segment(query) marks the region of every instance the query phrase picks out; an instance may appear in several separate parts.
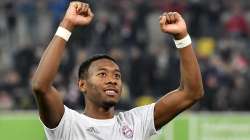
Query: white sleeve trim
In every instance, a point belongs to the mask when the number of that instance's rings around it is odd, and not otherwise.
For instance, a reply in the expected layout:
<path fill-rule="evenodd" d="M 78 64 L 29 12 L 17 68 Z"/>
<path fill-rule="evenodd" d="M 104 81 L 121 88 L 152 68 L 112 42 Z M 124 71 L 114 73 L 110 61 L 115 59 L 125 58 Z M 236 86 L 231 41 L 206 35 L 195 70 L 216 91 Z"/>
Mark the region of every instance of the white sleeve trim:
<path fill-rule="evenodd" d="M 57 129 L 63 125 L 61 124 L 65 121 L 66 115 L 66 114 L 69 110 L 69 108 L 64 105 L 64 112 L 62 117 L 59 123 L 56 127 L 52 128 L 48 128 L 43 122 L 39 116 L 39 119 L 42 124 L 42 125 L 46 130 L 53 131 Z"/>
<path fill-rule="evenodd" d="M 155 103 L 152 103 L 151 105 L 153 108 L 152 114 L 153 118 L 153 127 L 152 125 L 153 129 L 153 134 L 152 135 L 158 134 L 159 133 L 159 129 L 158 132 L 155 127 L 155 123 L 154 114 L 155 107 Z"/>

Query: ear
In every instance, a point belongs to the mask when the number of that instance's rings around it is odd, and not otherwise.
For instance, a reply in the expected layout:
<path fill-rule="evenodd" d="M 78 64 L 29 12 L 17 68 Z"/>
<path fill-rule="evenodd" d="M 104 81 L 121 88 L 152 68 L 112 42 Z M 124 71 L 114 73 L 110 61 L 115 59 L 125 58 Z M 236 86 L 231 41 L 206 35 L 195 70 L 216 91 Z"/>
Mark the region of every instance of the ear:
<path fill-rule="evenodd" d="M 86 91 L 86 80 L 80 79 L 78 82 L 78 86 L 81 92 L 85 93 Z"/>

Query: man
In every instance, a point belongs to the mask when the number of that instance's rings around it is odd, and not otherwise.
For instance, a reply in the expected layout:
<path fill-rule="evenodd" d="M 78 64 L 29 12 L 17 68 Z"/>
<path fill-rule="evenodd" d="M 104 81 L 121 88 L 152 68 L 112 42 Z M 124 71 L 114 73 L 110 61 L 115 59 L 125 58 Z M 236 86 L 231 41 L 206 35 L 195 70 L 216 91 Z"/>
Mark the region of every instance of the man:
<path fill-rule="evenodd" d="M 59 91 L 53 87 L 52 82 L 55 77 L 68 39 L 72 30 L 77 26 L 86 26 L 91 22 L 94 15 L 88 5 L 88 4 L 80 2 L 71 2 L 67 11 L 54 37 L 45 51 L 42 57 L 39 65 L 33 77 L 32 87 L 37 101 L 41 121 L 43 122 L 46 135 L 49 140 L 125 140 L 129 139 L 138 140 L 142 140 L 149 139 L 151 135 L 155 134 L 161 127 L 170 121 L 177 115 L 192 105 L 203 96 L 203 91 L 201 75 L 197 61 L 191 45 L 191 40 L 188 35 L 185 23 L 182 17 L 177 12 L 164 13 L 160 18 L 160 27 L 163 32 L 173 35 L 176 41 L 176 45 L 179 49 L 181 70 L 181 83 L 179 88 L 167 94 L 158 101 L 150 105 L 135 108 L 129 111 L 119 113 L 115 116 L 115 106 L 120 99 L 122 86 L 121 73 L 119 67 L 111 57 L 104 55 L 95 56 L 82 63 L 79 72 L 79 81 L 78 83 L 80 91 L 84 93 L 86 106 L 83 113 L 79 113 L 64 106 Z"/>

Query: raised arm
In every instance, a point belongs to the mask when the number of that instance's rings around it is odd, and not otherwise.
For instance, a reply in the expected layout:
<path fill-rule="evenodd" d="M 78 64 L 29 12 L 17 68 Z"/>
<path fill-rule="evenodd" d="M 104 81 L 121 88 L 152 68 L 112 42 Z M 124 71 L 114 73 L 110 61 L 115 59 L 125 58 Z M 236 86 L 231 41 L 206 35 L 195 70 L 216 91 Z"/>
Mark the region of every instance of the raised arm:
<path fill-rule="evenodd" d="M 156 102 L 155 106 L 154 117 L 155 125 L 156 129 L 160 128 L 171 120 L 180 113 L 191 106 L 203 96 L 203 88 L 201 75 L 198 63 L 194 52 L 191 43 L 187 44 L 188 40 L 182 42 L 178 45 L 183 44 L 187 45 L 183 48 L 178 49 L 180 57 L 180 63 L 181 79 L 179 88 L 163 96 L 160 100 Z M 173 35 L 175 40 L 179 40 L 184 38 L 188 36 L 186 25 L 184 20 L 179 13 L 175 12 L 168 13 L 164 13 L 160 18 L 160 27 L 163 32 Z"/>
<path fill-rule="evenodd" d="M 38 67 L 33 77 L 32 82 L 32 88 L 38 105 L 40 118 L 47 127 L 52 128 L 56 127 L 59 123 L 64 113 L 64 108 L 62 99 L 59 92 L 52 85 L 55 77 L 57 73 L 64 50 L 66 45 L 66 41 L 64 37 L 67 31 L 63 31 L 55 35 L 43 54 Z M 71 2 L 63 19 L 60 24 L 61 29 L 70 31 L 68 33 L 72 31 L 74 27 L 78 25 L 85 26 L 89 24 L 93 18 L 93 14 L 90 9 L 88 4 L 80 2 Z"/>

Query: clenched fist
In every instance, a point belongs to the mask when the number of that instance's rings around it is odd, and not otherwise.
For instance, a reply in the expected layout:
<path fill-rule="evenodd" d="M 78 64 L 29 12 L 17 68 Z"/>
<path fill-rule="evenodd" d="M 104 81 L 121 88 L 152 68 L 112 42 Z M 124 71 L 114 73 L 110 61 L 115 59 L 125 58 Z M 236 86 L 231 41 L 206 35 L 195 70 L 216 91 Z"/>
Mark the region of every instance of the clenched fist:
<path fill-rule="evenodd" d="M 174 36 L 175 39 L 181 39 L 185 37 L 188 33 L 187 34 L 187 29 L 186 24 L 184 20 L 180 14 L 176 12 L 170 12 L 168 13 L 164 12 L 160 17 L 160 27 L 162 31 L 163 32 L 168 33 Z"/>
<path fill-rule="evenodd" d="M 85 26 L 89 24 L 92 20 L 94 16 L 94 15 L 91 10 L 88 4 L 86 3 L 75 1 L 73 2 L 71 2 L 62 21 L 60 25 L 69 30 L 72 31 L 74 27 L 79 25 L 81 26 Z"/>

